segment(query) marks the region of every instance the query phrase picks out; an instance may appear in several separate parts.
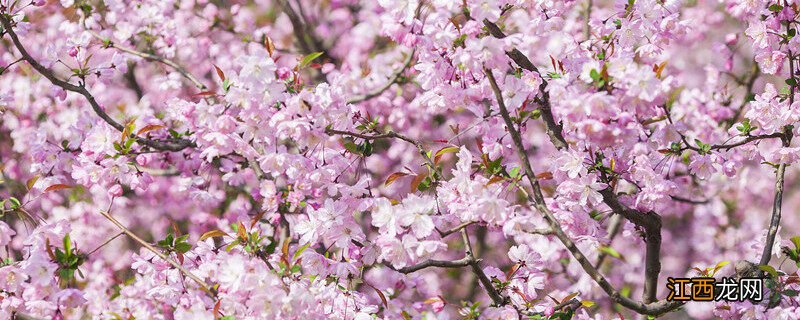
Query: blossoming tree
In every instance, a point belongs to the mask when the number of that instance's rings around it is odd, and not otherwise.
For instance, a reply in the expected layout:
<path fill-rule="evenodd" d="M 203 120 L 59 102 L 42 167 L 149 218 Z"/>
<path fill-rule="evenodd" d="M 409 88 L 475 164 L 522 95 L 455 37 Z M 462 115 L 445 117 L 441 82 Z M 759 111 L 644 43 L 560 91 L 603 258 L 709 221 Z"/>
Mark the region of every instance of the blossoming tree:
<path fill-rule="evenodd" d="M 568 319 L 653 318 L 797 319 L 800 315 L 798 268 L 800 264 L 800 207 L 797 134 L 800 108 L 798 97 L 800 1 L 790 0 L 149 0 L 0 0 L 0 319 Z M 668 278 L 764 278 L 763 300 L 692 302 L 669 300 Z"/>

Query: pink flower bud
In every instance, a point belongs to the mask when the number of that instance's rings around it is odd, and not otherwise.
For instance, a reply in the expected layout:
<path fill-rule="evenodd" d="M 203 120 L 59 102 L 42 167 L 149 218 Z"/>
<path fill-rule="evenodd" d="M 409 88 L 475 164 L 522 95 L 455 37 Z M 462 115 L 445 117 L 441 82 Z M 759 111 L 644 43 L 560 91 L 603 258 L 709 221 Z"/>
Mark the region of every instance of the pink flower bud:
<path fill-rule="evenodd" d="M 738 41 L 738 34 L 734 33 L 730 33 L 726 35 L 725 39 L 725 43 L 726 45 L 731 46 L 735 45 Z"/>
<path fill-rule="evenodd" d="M 108 191 L 108 195 L 112 197 L 113 198 L 118 197 L 122 195 L 123 191 L 122 187 L 118 184 L 113 185 Z"/>

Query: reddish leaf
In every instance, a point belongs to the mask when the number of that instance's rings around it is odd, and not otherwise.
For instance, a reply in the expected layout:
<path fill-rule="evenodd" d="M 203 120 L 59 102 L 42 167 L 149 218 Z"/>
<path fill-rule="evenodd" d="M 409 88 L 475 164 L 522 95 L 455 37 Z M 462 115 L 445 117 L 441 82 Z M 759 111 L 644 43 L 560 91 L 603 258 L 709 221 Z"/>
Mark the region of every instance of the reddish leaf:
<path fill-rule="evenodd" d="M 410 193 L 411 191 L 411 193 L 415 192 L 418 188 L 419 184 L 427 177 L 428 173 L 427 172 L 425 173 L 419 174 L 415 176 L 411 183 Z"/>
<path fill-rule="evenodd" d="M 577 291 L 567 296 L 563 299 L 562 299 L 561 303 L 563 303 L 570 300 L 578 295 Z"/>
<path fill-rule="evenodd" d="M 541 173 L 536 175 L 536 178 L 540 180 L 548 180 L 553 179 L 553 174 L 550 172 L 543 172 Z"/>
<path fill-rule="evenodd" d="M 260 211 L 255 215 L 251 221 L 251 223 L 250 227 L 253 228 L 258 221 L 265 215 L 266 211 Z"/>
<path fill-rule="evenodd" d="M 510 278 L 519 268 L 522 265 L 519 263 L 517 263 L 513 265 L 506 274 L 506 278 Z"/>
<path fill-rule="evenodd" d="M 238 224 L 237 231 L 237 235 L 240 239 L 245 240 L 249 239 L 248 238 L 245 228 L 244 224 L 240 222 Z"/>
<path fill-rule="evenodd" d="M 226 79 L 224 72 L 216 65 L 214 65 L 216 72 L 220 79 L 224 82 Z"/>
<path fill-rule="evenodd" d="M 385 182 L 385 186 L 388 186 L 393 183 L 397 179 L 409 175 L 406 173 L 400 172 L 396 172 L 391 174 L 387 178 Z"/>
<path fill-rule="evenodd" d="M 208 96 L 212 96 L 216 95 L 216 92 L 212 91 L 203 91 L 196 94 L 192 95 L 192 97 L 199 97 Z"/>
<path fill-rule="evenodd" d="M 267 50 L 270 57 L 274 57 L 273 56 L 275 50 L 275 46 L 273 40 L 268 36 L 266 36 L 265 42 L 265 46 Z"/>
<path fill-rule="evenodd" d="M 228 234 L 223 231 L 219 230 L 213 230 L 205 233 L 200 237 L 198 241 L 203 241 L 207 239 L 212 237 L 216 237 L 229 236 Z"/>
<path fill-rule="evenodd" d="M 49 241 L 49 238 L 46 238 L 46 250 L 48 254 L 48 255 L 54 262 L 56 259 L 56 257 L 54 253 L 53 252 L 51 245 Z"/>
<path fill-rule="evenodd" d="M 65 189 L 71 188 L 73 187 L 65 184 L 55 184 L 46 188 L 43 192 L 45 193 L 47 192 L 60 190 Z"/>
<path fill-rule="evenodd" d="M 501 181 L 505 180 L 505 178 L 504 177 L 495 175 L 486 183 L 486 186 L 488 186 Z"/>
<path fill-rule="evenodd" d="M 288 238 L 286 239 L 285 239 L 282 246 L 281 251 L 282 252 L 284 257 L 286 257 L 290 256 L 289 255 L 289 249 L 290 239 Z M 286 265 L 290 265 L 288 258 L 286 258 Z"/>
<path fill-rule="evenodd" d="M 179 228 L 175 222 L 174 220 L 173 220 L 169 222 L 171 222 L 171 226 L 176 237 L 181 235 L 180 229 Z"/>
<path fill-rule="evenodd" d="M 41 176 L 37 175 L 31 178 L 26 182 L 26 186 L 28 190 L 32 189 L 33 187 L 40 177 Z"/>
<path fill-rule="evenodd" d="M 441 149 L 435 153 L 434 162 L 434 164 L 438 164 L 441 159 L 442 156 L 447 153 L 455 153 L 459 151 L 459 147 L 451 146 L 449 147 L 445 147 Z"/>
<path fill-rule="evenodd" d="M 388 301 L 386 297 L 382 291 L 368 283 L 365 283 L 369 286 L 377 293 L 381 300 L 385 308 L 388 308 Z"/>
<path fill-rule="evenodd" d="M 162 125 L 158 125 L 152 124 L 151 125 L 147 125 L 139 130 L 137 133 L 137 135 L 141 135 L 148 132 L 157 130 L 161 129 L 166 128 L 166 127 Z"/>
<path fill-rule="evenodd" d="M 217 300 L 213 309 L 213 315 L 215 318 L 216 320 L 220 315 L 220 308 L 221 300 Z"/>

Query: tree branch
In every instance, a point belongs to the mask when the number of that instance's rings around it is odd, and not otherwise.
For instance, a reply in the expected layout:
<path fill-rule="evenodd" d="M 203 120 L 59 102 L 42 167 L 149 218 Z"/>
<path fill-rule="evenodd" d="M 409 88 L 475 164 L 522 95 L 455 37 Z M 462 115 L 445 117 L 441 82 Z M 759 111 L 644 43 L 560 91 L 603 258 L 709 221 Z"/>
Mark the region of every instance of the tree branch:
<path fill-rule="evenodd" d="M 546 205 L 538 180 L 532 169 L 519 132 L 515 127 L 503 100 L 502 93 L 490 69 L 484 69 L 486 75 L 494 92 L 502 116 L 515 146 L 527 179 L 533 192 L 527 196 L 529 200 L 539 212 L 543 214 L 545 220 L 549 223 L 554 235 L 560 240 L 585 271 L 613 301 L 625 307 L 641 314 L 650 315 L 659 315 L 673 310 L 683 305 L 683 302 L 673 301 L 669 302 L 665 301 L 649 303 L 638 302 L 623 296 L 616 290 L 592 264 L 569 237 L 565 234 L 558 221 Z"/>
<path fill-rule="evenodd" d="M 201 287 L 201 289 L 216 297 L 216 291 L 202 280 L 178 263 L 165 255 L 149 243 L 139 237 L 129 229 L 123 225 L 106 211 L 100 211 L 101 215 L 102 215 L 128 236 L 164 261 L 167 262 L 177 269 L 183 274 L 191 279 Z"/>
<path fill-rule="evenodd" d="M 786 164 L 782 163 L 778 165 L 776 176 L 776 186 L 772 213 L 770 221 L 770 225 L 765 245 L 760 261 L 760 265 L 767 265 L 771 259 L 772 250 L 781 220 L 782 202 Z M 788 49 L 789 67 L 789 74 L 792 80 L 789 85 L 790 89 L 789 98 L 789 107 L 795 104 L 795 93 L 798 85 L 795 70 L 795 57 L 790 49 Z M 791 141 L 793 137 L 793 125 L 787 125 L 783 127 L 782 146 L 786 148 L 791 145 Z M 787 32 L 791 26 L 786 26 Z"/>
<path fill-rule="evenodd" d="M 608 228 L 609 240 L 609 245 L 615 239 L 621 229 L 622 223 L 622 216 L 618 214 L 614 213 L 610 219 Z M 600 268 L 608 255 L 607 251 L 601 251 L 598 256 L 597 262 L 595 264 L 595 268 Z"/>
<path fill-rule="evenodd" d="M 769 229 L 765 244 L 759 264 L 762 265 L 767 265 L 771 259 L 772 254 L 772 250 L 778 230 L 780 224 L 782 208 L 782 201 L 784 185 L 784 179 L 786 164 L 780 163 L 776 174 L 775 193 L 773 202 L 773 206 Z"/>
<path fill-rule="evenodd" d="M 541 113 L 541 117 L 544 122 L 546 132 L 554 146 L 559 150 L 565 149 L 568 145 L 563 136 L 563 127 L 561 123 L 556 122 L 551 109 L 551 103 L 549 94 L 547 90 L 548 83 L 542 74 L 534 64 L 518 49 L 515 48 L 510 51 L 506 52 L 507 56 L 523 69 L 538 73 L 542 81 L 539 87 L 541 98 L 537 99 L 540 104 Z M 507 37 L 496 24 L 484 18 L 483 22 L 490 34 L 496 38 L 501 39 Z"/>
<path fill-rule="evenodd" d="M 427 260 L 421 263 L 414 265 L 398 269 L 394 269 L 393 267 L 389 266 L 391 268 L 401 273 L 407 274 L 411 273 L 427 268 L 431 267 L 450 268 L 459 268 L 463 267 L 468 266 L 472 263 L 472 257 L 466 257 L 456 260 L 451 261 L 443 260 Z"/>
<path fill-rule="evenodd" d="M 64 89 L 64 90 L 78 93 L 84 96 L 89 103 L 96 114 L 108 124 L 117 130 L 123 132 L 125 127 L 110 117 L 97 102 L 92 94 L 82 85 L 75 85 L 66 81 L 61 80 L 54 75 L 53 71 L 43 66 L 30 55 L 23 45 L 15 32 L 13 31 L 11 22 L 6 15 L 0 15 L 0 21 L 17 49 L 26 61 L 38 72 L 53 84 Z M 138 143 L 158 150 L 171 151 L 180 151 L 186 148 L 196 146 L 193 141 L 182 139 L 160 140 L 153 140 L 141 137 L 131 134 L 131 138 L 135 138 Z"/>
<path fill-rule="evenodd" d="M 334 134 L 349 136 L 366 140 L 392 139 L 393 138 L 400 139 L 416 146 L 419 152 L 425 160 L 432 170 L 436 171 L 436 165 L 428 155 L 426 150 L 420 142 L 409 137 L 392 131 L 389 131 L 385 133 L 373 135 L 351 132 L 326 128 L 325 132 L 329 135 L 336 135 Z"/>
<path fill-rule="evenodd" d="M 604 201 L 614 212 L 622 216 L 636 225 L 644 229 L 646 246 L 645 247 L 645 278 L 643 294 L 643 300 L 648 303 L 656 301 L 658 278 L 661 268 L 660 258 L 661 238 L 661 231 L 662 227 L 660 215 L 652 211 L 647 212 L 643 212 L 630 208 L 619 202 L 618 198 L 611 187 L 600 191 Z"/>
<path fill-rule="evenodd" d="M 373 98 L 380 95 L 398 81 L 401 75 L 411 66 L 415 52 L 415 49 L 412 49 L 405 60 L 402 67 L 393 72 L 389 77 L 387 82 L 383 85 L 372 90 L 364 94 L 355 96 L 347 100 L 347 103 L 353 104 L 362 102 Z"/>
<path fill-rule="evenodd" d="M 494 287 L 491 281 L 484 272 L 480 266 L 480 260 L 475 258 L 469 237 L 466 229 L 462 229 L 461 232 L 462 238 L 465 245 L 465 256 L 469 259 L 471 268 L 478 278 L 478 279 L 486 290 L 489 296 L 496 305 L 506 305 L 506 300 Z"/>
<path fill-rule="evenodd" d="M 462 229 L 463 229 L 473 224 L 478 223 L 474 221 L 469 221 L 461 224 L 451 229 L 445 231 L 441 231 L 437 229 L 436 229 L 442 239 L 452 234 L 458 232 Z"/>
<path fill-rule="evenodd" d="M 778 138 L 782 138 L 786 135 L 782 132 L 778 132 L 774 133 L 751 136 L 747 136 L 744 140 L 733 143 L 712 145 L 709 150 L 722 150 L 727 151 L 733 148 L 747 144 L 751 142 L 767 139 Z M 681 134 L 681 138 L 686 146 L 683 150 L 689 149 L 698 152 L 702 151 L 699 148 L 691 145 L 686 138 L 686 137 Z"/>
<path fill-rule="evenodd" d="M 181 65 L 169 59 L 156 55 L 142 52 L 129 48 L 117 45 L 109 40 L 104 38 L 94 31 L 88 30 L 91 35 L 107 44 L 110 47 L 116 48 L 118 50 L 144 59 L 149 61 L 158 62 L 170 67 L 179 73 L 185 78 L 192 82 L 194 86 L 201 90 L 207 90 L 207 87 Z"/>

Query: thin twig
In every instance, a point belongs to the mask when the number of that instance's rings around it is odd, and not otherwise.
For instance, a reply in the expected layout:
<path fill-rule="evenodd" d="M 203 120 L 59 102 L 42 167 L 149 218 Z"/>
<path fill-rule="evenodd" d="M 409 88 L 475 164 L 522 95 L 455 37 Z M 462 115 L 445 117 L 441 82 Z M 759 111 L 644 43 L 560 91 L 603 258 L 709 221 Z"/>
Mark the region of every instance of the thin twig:
<path fill-rule="evenodd" d="M 139 237 L 129 229 L 123 225 L 106 211 L 100 211 L 101 214 L 123 232 L 135 241 L 164 261 L 167 262 L 173 266 L 186 276 L 193 280 L 195 282 L 205 291 L 215 296 L 216 296 L 215 290 L 201 279 L 185 268 L 180 264 L 165 255 L 152 245 Z"/>
<path fill-rule="evenodd" d="M 462 229 L 463 229 L 473 224 L 478 223 L 474 221 L 469 221 L 467 222 L 461 223 L 461 224 L 448 230 L 444 231 L 440 231 L 436 229 L 442 239 L 452 234 L 458 232 Z"/>
<path fill-rule="evenodd" d="M 622 224 L 622 218 L 620 214 L 612 213 L 609 224 L 608 228 L 609 240 L 609 246 L 620 232 Z M 595 264 L 595 268 L 600 268 L 608 255 L 607 251 L 601 251 L 598 256 L 597 262 Z"/>
<path fill-rule="evenodd" d="M 466 229 L 462 229 L 461 232 L 463 241 L 465 245 L 465 254 L 470 260 L 470 266 L 487 292 L 489 296 L 496 305 L 504 305 L 506 301 L 493 285 L 491 281 L 480 266 L 480 260 L 475 258 L 469 237 Z"/>
<path fill-rule="evenodd" d="M 355 96 L 346 101 L 348 102 L 346 103 L 353 104 L 365 101 L 373 98 L 380 95 L 398 81 L 403 73 L 409 68 L 413 61 L 413 58 L 415 53 L 415 49 L 412 49 L 404 62 L 402 67 L 393 72 L 389 77 L 387 82 L 383 85 L 372 90 L 364 94 Z"/>
<path fill-rule="evenodd" d="M 121 231 L 114 236 L 110 238 L 102 244 L 98 246 L 87 254 L 87 255 L 91 255 L 114 240 L 122 235 L 126 234 L 125 233 L 124 231 Z"/>
<path fill-rule="evenodd" d="M 142 58 L 149 61 L 159 62 L 170 67 L 179 73 L 185 78 L 192 82 L 194 86 L 201 90 L 207 90 L 207 87 L 181 65 L 169 59 L 167 59 L 158 55 L 141 52 L 136 50 L 118 45 L 103 37 L 94 31 L 88 30 L 91 35 L 107 44 L 107 46 L 115 48 L 120 51 Z"/>
<path fill-rule="evenodd" d="M 349 136 L 366 140 L 375 140 L 396 138 L 407 142 L 416 146 L 420 154 L 425 160 L 428 166 L 436 172 L 436 166 L 432 159 L 428 155 L 427 151 L 420 142 L 402 134 L 397 133 L 393 131 L 389 131 L 385 133 L 370 135 L 327 128 L 325 131 L 328 135 L 342 135 Z"/>

